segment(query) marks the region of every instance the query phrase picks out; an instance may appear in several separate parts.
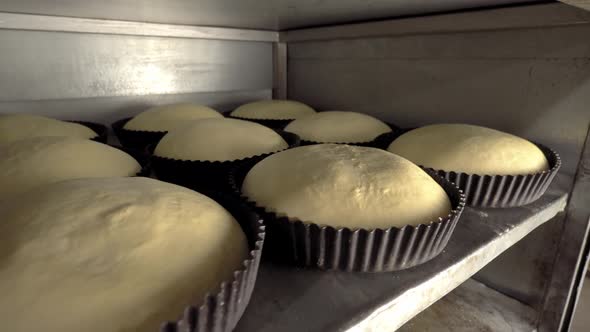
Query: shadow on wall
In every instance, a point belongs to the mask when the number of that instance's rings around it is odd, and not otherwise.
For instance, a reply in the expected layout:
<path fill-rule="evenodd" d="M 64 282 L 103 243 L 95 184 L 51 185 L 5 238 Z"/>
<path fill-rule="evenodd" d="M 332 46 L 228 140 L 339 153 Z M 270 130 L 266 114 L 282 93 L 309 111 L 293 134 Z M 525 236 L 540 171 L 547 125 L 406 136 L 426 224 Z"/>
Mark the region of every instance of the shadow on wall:
<path fill-rule="evenodd" d="M 513 133 L 554 146 L 563 154 L 578 158 L 590 119 L 590 47 L 587 42 L 590 26 L 561 28 L 476 32 L 441 35 L 426 35 L 358 40 L 344 40 L 324 42 L 298 43 L 289 46 L 289 96 L 323 109 L 353 110 L 368 113 L 400 125 L 409 127 L 439 122 L 463 122 L 487 126 Z M 572 173 L 576 166 L 566 159 L 562 170 Z"/>

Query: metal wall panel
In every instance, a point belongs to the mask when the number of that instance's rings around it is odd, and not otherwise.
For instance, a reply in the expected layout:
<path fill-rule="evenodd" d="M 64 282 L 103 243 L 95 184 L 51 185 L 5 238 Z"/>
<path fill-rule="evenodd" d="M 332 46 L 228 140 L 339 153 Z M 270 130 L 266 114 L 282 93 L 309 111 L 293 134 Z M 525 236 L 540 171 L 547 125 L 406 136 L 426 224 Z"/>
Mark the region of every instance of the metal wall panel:
<path fill-rule="evenodd" d="M 545 29 L 531 29 L 407 36 L 391 38 L 360 39 L 294 43 L 289 44 L 288 85 L 290 98 L 302 100 L 322 109 L 355 110 L 372 114 L 402 126 L 413 126 L 445 121 L 461 121 L 489 126 L 538 140 L 563 146 L 563 154 L 579 157 L 589 120 L 587 105 L 590 101 L 590 46 L 587 42 L 590 25 Z M 574 174 L 578 159 L 564 162 L 564 170 Z"/>
<path fill-rule="evenodd" d="M 486 10 L 452 12 L 441 15 L 433 15 L 374 21 L 358 23 L 282 31 L 280 35 L 281 41 L 290 43 L 302 41 L 344 39 L 408 35 L 425 34 L 445 34 L 457 32 L 509 29 L 538 28 L 545 28 L 553 26 L 560 26 L 584 24 L 590 22 L 590 13 L 571 6 L 558 3 L 542 3 L 533 5 L 502 7 Z"/>
<path fill-rule="evenodd" d="M 202 39 L 229 40 L 273 42 L 278 42 L 279 32 L 266 30 L 258 30 L 214 27 L 140 22 L 100 19 L 78 18 L 71 17 L 13 13 L 0 12 L 0 29 L 42 31 L 83 33 L 129 35 L 185 38 Z"/>
<path fill-rule="evenodd" d="M 403 126 L 415 126 L 439 122 L 464 122 L 488 126 L 516 134 L 554 146 L 565 157 L 562 169 L 571 187 L 590 119 L 590 45 L 587 41 L 590 34 L 590 24 L 563 27 L 421 34 L 390 37 L 289 43 L 288 82 L 289 97 L 303 101 L 322 109 L 337 109 L 364 112 Z M 528 237 L 515 250 L 509 251 L 477 276 L 496 288 L 540 309 L 548 282 L 551 278 L 557 242 L 565 226 L 562 218 L 552 225 L 542 228 Z M 585 220 L 568 220 L 568 227 L 585 226 Z M 507 270 L 520 272 L 506 276 Z"/>
<path fill-rule="evenodd" d="M 89 18 L 109 19 L 164 23 L 263 29 L 289 29 L 307 26 L 331 24 L 356 21 L 380 19 L 410 15 L 416 15 L 447 11 L 518 3 L 535 2 L 534 0 L 489 0 L 373 0 L 369 1 L 347 0 L 141 0 L 106 0 L 102 1 L 86 0 L 5 0 L 0 3 L 0 11 Z"/>
<path fill-rule="evenodd" d="M 206 92 L 272 89 L 272 43 L 132 36 L 5 30 L 0 30 L 0 101 L 57 99 Z"/>

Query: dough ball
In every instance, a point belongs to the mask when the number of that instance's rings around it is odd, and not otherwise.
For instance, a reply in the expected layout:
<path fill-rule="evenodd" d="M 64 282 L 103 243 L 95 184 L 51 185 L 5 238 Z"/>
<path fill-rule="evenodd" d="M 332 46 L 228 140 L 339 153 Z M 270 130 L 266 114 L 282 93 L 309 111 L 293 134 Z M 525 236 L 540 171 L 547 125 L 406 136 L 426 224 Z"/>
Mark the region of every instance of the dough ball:
<path fill-rule="evenodd" d="M 214 201 L 196 192 L 174 185 L 147 178 L 137 177 L 68 180 L 45 186 L 29 195 L 1 203 L 0 244 L 0 318 L 4 330 L 14 332 L 48 331 L 57 332 L 104 332 L 157 331 L 162 322 L 177 319 L 187 305 L 196 303 L 208 292 L 216 291 L 222 281 L 231 280 L 235 270 L 240 269 L 248 254 L 247 240 L 239 225 L 227 211 Z"/>
<path fill-rule="evenodd" d="M 405 158 L 419 165 L 439 170 L 492 175 L 506 175 L 529 174 L 547 170 L 549 166 L 548 162 L 542 151 L 534 144 L 526 140 L 513 135 L 492 129 L 478 126 L 462 124 L 438 124 L 422 127 L 405 133 L 391 143 L 388 150 Z"/>
<path fill-rule="evenodd" d="M 74 137 L 84 139 L 89 139 L 97 137 L 96 132 L 89 128 L 80 124 L 63 121 L 36 115 L 22 114 L 8 114 L 0 116 L 0 144 L 14 141 L 25 138 L 47 136 L 61 136 Z"/>
<path fill-rule="evenodd" d="M 330 111 L 313 114 L 293 121 L 286 126 L 285 131 L 294 133 L 300 136 L 304 140 L 325 143 L 355 143 L 370 142 L 383 133 L 390 132 L 391 128 L 383 122 L 371 116 L 365 114 L 353 112 Z"/>
<path fill-rule="evenodd" d="M 169 131 L 177 127 L 184 125 L 187 121 L 204 119 L 209 118 L 223 118 L 223 115 L 215 110 L 205 106 L 190 104 L 173 104 L 171 105 L 166 105 L 153 107 L 139 114 L 130 120 L 124 125 L 124 129 L 140 131 Z"/>
<path fill-rule="evenodd" d="M 396 227 L 429 223 L 449 214 L 451 210 L 451 203 L 443 188 L 418 166 L 403 158 L 379 149 L 335 144 L 319 144 L 291 149 L 269 156 L 254 166 L 246 176 L 242 188 L 242 193 L 259 205 L 270 210 L 289 217 L 316 224 L 355 229 L 368 229 Z"/>
<path fill-rule="evenodd" d="M 69 179 L 99 177 L 119 177 L 134 176 L 142 169 L 136 160 L 122 151 L 104 144 L 88 140 L 66 137 L 34 137 L 0 145 L 0 197 L 0 201 L 14 195 L 40 186 L 59 181 Z"/>
<path fill-rule="evenodd" d="M 289 100 L 263 100 L 242 105 L 233 111 L 230 115 L 236 117 L 248 119 L 261 119 L 284 120 L 288 120 L 297 119 L 307 115 L 314 114 L 316 110 L 300 102 Z"/>
<path fill-rule="evenodd" d="M 178 128 L 166 134 L 157 145 L 154 154 L 157 156 L 183 160 L 227 161 L 246 158 L 262 154 L 274 152 L 288 148 L 288 145 L 282 137 L 271 129 L 257 123 L 241 120 L 223 118 L 225 119 L 210 119 L 193 122 L 189 125 Z"/>

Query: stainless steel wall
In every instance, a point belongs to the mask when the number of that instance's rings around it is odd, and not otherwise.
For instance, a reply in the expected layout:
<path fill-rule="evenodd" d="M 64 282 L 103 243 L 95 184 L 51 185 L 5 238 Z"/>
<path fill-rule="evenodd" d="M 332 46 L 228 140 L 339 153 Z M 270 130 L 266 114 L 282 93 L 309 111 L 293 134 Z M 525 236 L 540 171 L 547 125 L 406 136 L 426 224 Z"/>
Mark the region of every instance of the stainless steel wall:
<path fill-rule="evenodd" d="M 586 135 L 589 119 L 587 106 L 590 101 L 590 45 L 587 41 L 590 31 L 590 24 L 568 27 L 541 29 L 530 29 L 415 35 L 387 38 L 360 39 L 291 43 L 288 47 L 288 78 L 289 96 L 309 103 L 323 109 L 354 110 L 371 114 L 403 126 L 414 126 L 437 122 L 459 121 L 489 126 L 562 147 L 562 154 L 574 156 L 576 160 L 565 160 L 564 171 L 573 172 Z"/>
<path fill-rule="evenodd" d="M 484 125 L 520 135 L 555 147 L 564 159 L 562 173 L 568 175 L 567 185 L 571 186 L 590 121 L 590 25 L 586 23 L 560 27 L 511 28 L 488 31 L 475 30 L 447 33 L 432 32 L 385 37 L 340 39 L 309 42 L 301 41 L 288 43 L 288 96 L 326 110 L 334 109 L 364 112 L 405 127 L 416 126 L 439 122 L 461 122 Z M 553 274 L 552 267 L 564 225 L 562 216 L 538 230 L 479 274 L 477 278 L 539 309 L 544 305 L 545 292 Z"/>
<path fill-rule="evenodd" d="M 369 1 L 347 0 L 179 0 L 105 0 L 101 1 L 89 0 L 2 0 L 0 4 L 0 11 L 22 13 L 90 18 L 125 20 L 147 22 L 262 29 L 290 29 L 305 26 L 332 24 L 346 22 L 388 18 L 400 16 L 423 14 L 436 12 L 520 3 L 533 2 L 538 0 L 423 0 L 373 0 Z"/>
<path fill-rule="evenodd" d="M 109 113 L 132 113 L 148 105 L 189 100 L 226 108 L 250 100 L 269 97 L 272 89 L 272 44 L 264 42 L 230 41 L 140 36 L 133 36 L 10 30 L 0 30 L 0 112 L 29 111 L 45 113 L 60 117 L 110 119 L 116 116 Z"/>

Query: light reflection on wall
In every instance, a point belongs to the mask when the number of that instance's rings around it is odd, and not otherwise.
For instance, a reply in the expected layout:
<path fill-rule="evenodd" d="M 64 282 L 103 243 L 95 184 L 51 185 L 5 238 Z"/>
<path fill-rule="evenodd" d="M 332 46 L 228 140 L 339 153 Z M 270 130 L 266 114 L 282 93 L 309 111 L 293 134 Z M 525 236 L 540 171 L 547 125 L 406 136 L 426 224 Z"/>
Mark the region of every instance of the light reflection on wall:
<path fill-rule="evenodd" d="M 166 93 L 172 93 L 177 91 L 176 79 L 174 72 L 166 70 L 155 64 L 144 64 L 135 68 L 134 73 L 136 76 L 132 81 L 136 86 L 134 90 L 141 94 Z"/>

